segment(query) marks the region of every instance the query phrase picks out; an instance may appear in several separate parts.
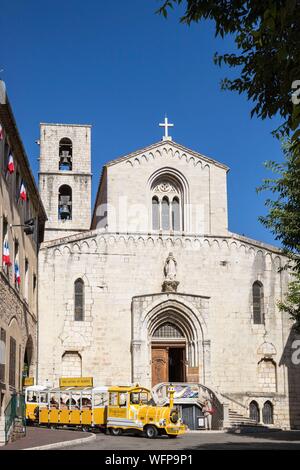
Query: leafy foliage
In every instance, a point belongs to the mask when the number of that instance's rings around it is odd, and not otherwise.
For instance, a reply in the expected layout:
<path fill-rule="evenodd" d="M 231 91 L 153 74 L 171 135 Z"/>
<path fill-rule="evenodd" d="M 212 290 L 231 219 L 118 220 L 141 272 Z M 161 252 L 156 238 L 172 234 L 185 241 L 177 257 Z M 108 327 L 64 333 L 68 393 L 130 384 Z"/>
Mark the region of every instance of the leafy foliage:
<path fill-rule="evenodd" d="M 279 310 L 289 314 L 290 318 L 294 321 L 294 328 L 296 332 L 300 333 L 300 275 L 296 274 L 293 281 L 289 283 L 289 288 L 285 298 L 284 302 L 279 302 L 278 304 Z"/>
<path fill-rule="evenodd" d="M 292 145 L 290 142 L 286 142 L 283 147 L 285 158 L 283 163 L 277 163 L 273 161 L 266 162 L 266 167 L 270 169 L 277 177 L 264 180 L 263 184 L 257 191 L 267 190 L 270 191 L 273 197 L 266 200 L 266 204 L 269 209 L 268 214 L 264 217 L 260 217 L 260 221 L 272 232 L 276 239 L 280 241 L 283 247 L 283 250 L 290 260 L 290 262 L 285 268 L 291 268 L 294 272 L 295 280 L 290 283 L 287 295 L 284 301 L 278 304 L 281 311 L 288 313 L 295 322 L 294 328 L 300 333 L 300 183 L 300 151 L 299 146 Z"/>
<path fill-rule="evenodd" d="M 266 162 L 266 167 L 270 169 L 277 177 L 264 180 L 263 184 L 258 191 L 266 190 L 270 191 L 273 197 L 266 200 L 266 204 L 269 209 L 268 214 L 264 217 L 260 217 L 260 221 L 272 232 L 276 239 L 280 241 L 287 256 L 293 260 L 293 266 L 300 274 L 300 183 L 300 152 L 298 148 L 292 147 L 290 142 L 286 142 L 283 147 L 285 158 L 283 163 L 277 163 L 273 161 Z"/>
<path fill-rule="evenodd" d="M 269 190 L 274 198 L 267 199 L 266 204 L 269 209 L 268 215 L 259 219 L 269 229 L 282 244 L 284 250 L 290 259 L 297 279 L 290 284 L 285 302 L 280 303 L 280 309 L 289 313 L 294 320 L 300 333 L 300 123 L 300 90 L 296 88 L 300 86 L 300 0 L 163 0 L 162 7 L 157 11 L 167 18 L 169 10 L 179 5 L 185 5 L 185 11 L 180 21 L 189 25 L 193 22 L 209 19 L 215 22 L 215 35 L 223 37 L 229 34 L 234 37 L 237 53 L 215 54 L 215 63 L 219 65 L 225 64 L 239 71 L 237 78 L 231 80 L 226 78 L 222 81 L 222 88 L 246 94 L 248 99 L 254 103 L 251 115 L 256 115 L 263 119 L 278 116 L 282 118 L 282 125 L 273 131 L 275 136 L 289 141 L 284 148 L 285 161 L 281 164 L 272 161 L 265 164 L 277 177 L 265 180 L 260 190 Z"/>
<path fill-rule="evenodd" d="M 300 106 L 294 107 L 291 99 L 293 82 L 300 79 L 300 0 L 266 0 L 262 1 L 252 0 L 165 0 L 158 12 L 167 17 L 168 11 L 176 5 L 185 4 L 186 10 L 180 21 L 188 25 L 206 18 L 215 21 L 215 35 L 223 37 L 227 34 L 233 35 L 237 49 L 240 53 L 229 53 L 222 55 L 215 54 L 215 62 L 220 65 L 224 63 L 231 67 L 238 67 L 240 72 L 239 76 L 233 80 L 223 79 L 222 88 L 247 94 L 248 99 L 255 103 L 251 113 L 257 115 L 263 119 L 278 114 L 282 117 L 284 122 L 278 132 L 282 134 L 297 129 L 300 123 Z"/>

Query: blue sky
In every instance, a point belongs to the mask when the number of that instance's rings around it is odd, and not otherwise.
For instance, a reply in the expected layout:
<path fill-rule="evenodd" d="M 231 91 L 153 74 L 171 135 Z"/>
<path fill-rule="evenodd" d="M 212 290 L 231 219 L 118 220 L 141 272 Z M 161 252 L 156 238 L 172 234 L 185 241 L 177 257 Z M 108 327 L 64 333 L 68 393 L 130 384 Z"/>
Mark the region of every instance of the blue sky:
<path fill-rule="evenodd" d="M 5 81 L 23 141 L 36 177 L 38 170 L 38 147 L 35 143 L 39 136 L 39 122 L 92 123 L 93 202 L 95 196 L 101 169 L 105 162 L 160 140 L 163 132 L 158 126 L 166 113 L 175 126 L 172 131 L 173 138 L 178 142 L 228 165 L 231 169 L 228 178 L 229 230 L 269 243 L 274 243 L 273 237 L 258 221 L 258 216 L 265 213 L 264 200 L 267 195 L 257 195 L 255 189 L 268 174 L 262 163 L 268 159 L 281 160 L 282 154 L 279 143 L 270 134 L 279 122 L 250 119 L 251 103 L 242 95 L 221 91 L 220 80 L 233 72 L 213 65 L 214 52 L 233 51 L 230 39 L 215 39 L 213 25 L 208 22 L 188 27 L 179 23 L 179 9 L 166 20 L 154 13 L 161 2 L 157 0 L 84 0 L 43 0 L 2 0 L 0 24 L 1 38 L 0 69 L 4 69 L 0 76 Z"/>

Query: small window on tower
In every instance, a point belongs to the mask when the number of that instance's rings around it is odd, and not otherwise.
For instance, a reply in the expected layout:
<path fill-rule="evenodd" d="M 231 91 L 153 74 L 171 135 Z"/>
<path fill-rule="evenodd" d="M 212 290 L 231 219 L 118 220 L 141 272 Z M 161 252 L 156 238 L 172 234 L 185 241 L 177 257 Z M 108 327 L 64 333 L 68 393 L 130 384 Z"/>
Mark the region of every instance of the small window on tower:
<path fill-rule="evenodd" d="M 58 219 L 61 220 L 71 220 L 72 218 L 72 190 L 70 186 L 66 185 L 62 185 L 59 189 L 58 213 Z"/>
<path fill-rule="evenodd" d="M 62 171 L 71 171 L 72 169 L 72 141 L 68 138 L 64 138 L 60 140 L 59 145 L 59 170 Z"/>

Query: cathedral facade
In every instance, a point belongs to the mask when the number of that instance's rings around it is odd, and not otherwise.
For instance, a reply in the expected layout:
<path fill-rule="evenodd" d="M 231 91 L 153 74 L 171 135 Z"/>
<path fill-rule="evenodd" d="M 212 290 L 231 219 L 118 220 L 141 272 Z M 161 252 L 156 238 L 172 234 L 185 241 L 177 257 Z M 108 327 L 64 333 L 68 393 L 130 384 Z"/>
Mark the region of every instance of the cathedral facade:
<path fill-rule="evenodd" d="M 91 216 L 91 126 L 42 124 L 40 140 L 40 194 L 48 216 L 45 231 L 45 240 L 39 252 L 39 359 L 38 382 L 56 386 L 60 377 L 94 376 L 94 385 L 139 383 L 150 388 L 161 382 L 178 382 L 202 384 L 215 392 L 234 410 L 245 416 L 258 413 L 258 420 L 263 422 L 263 413 L 268 412 L 274 425 L 284 427 L 300 427 L 299 371 L 293 357 L 295 342 L 289 318 L 281 313 L 277 306 L 287 289 L 290 274 L 281 269 L 287 261 L 278 248 L 229 232 L 227 210 L 227 169 L 225 165 L 174 142 L 166 131 L 163 140 L 108 163 L 103 167 L 94 209 Z"/>

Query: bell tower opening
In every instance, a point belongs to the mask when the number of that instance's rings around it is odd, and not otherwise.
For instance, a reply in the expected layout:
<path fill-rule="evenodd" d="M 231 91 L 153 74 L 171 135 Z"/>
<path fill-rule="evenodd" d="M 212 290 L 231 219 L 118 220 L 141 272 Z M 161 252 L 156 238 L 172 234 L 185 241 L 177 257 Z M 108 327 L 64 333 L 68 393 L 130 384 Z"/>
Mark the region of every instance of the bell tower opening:
<path fill-rule="evenodd" d="M 62 185 L 59 189 L 58 213 L 58 215 L 59 220 L 71 220 L 72 218 L 72 190 L 70 186 L 66 185 Z"/>
<path fill-rule="evenodd" d="M 72 141 L 68 138 L 63 138 L 60 140 L 59 147 L 59 170 L 62 171 L 71 171 L 72 169 Z"/>
<path fill-rule="evenodd" d="M 38 142 L 40 146 L 40 157 L 39 186 L 41 198 L 48 218 L 45 225 L 45 241 L 56 239 L 89 230 L 91 225 L 91 125 L 65 124 L 53 124 L 41 123 L 40 128 L 40 138 Z"/>

